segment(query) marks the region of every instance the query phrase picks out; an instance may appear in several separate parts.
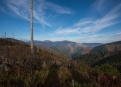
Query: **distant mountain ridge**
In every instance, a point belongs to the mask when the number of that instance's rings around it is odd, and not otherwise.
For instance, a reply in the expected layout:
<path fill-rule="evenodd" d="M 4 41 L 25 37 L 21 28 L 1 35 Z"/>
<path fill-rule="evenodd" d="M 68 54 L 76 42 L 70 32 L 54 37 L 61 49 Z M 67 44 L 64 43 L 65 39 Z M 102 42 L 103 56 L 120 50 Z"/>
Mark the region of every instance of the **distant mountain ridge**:
<path fill-rule="evenodd" d="M 85 54 L 89 53 L 92 48 L 99 45 L 103 45 L 100 43 L 79 43 L 65 40 L 63 41 L 52 41 L 48 40 L 42 41 L 36 41 L 35 39 L 34 44 L 39 47 L 40 47 L 44 50 L 48 51 L 52 53 L 58 54 L 60 56 L 61 55 L 62 56 L 73 57 L 71 55 L 75 53 L 76 52 L 81 50 L 82 55 L 83 54 Z"/>
<path fill-rule="evenodd" d="M 101 45 L 103 45 L 103 43 L 79 43 L 65 40 L 63 41 L 49 41 L 51 40 L 39 41 L 35 40 L 34 42 L 36 45 L 47 46 L 54 47 L 52 46 L 56 47 L 54 46 L 66 45 L 72 43 L 70 44 L 75 44 L 77 46 L 90 47 L 95 47 Z"/>
<path fill-rule="evenodd" d="M 34 41 L 34 44 L 38 46 L 44 46 L 51 47 L 55 47 L 59 49 L 63 49 L 67 50 L 72 53 L 75 52 L 78 47 L 82 47 L 83 48 L 87 47 L 87 46 L 80 43 L 79 43 L 68 41 L 64 40 L 66 41 L 56 41 L 54 42 L 46 40 L 47 41 Z"/>
<path fill-rule="evenodd" d="M 91 53 L 95 53 L 106 52 L 113 53 L 111 52 L 121 51 L 121 41 L 118 41 L 114 42 L 101 45 L 96 47 L 91 50 Z"/>
<path fill-rule="evenodd" d="M 103 43 L 81 43 L 83 44 L 90 47 L 95 47 L 101 45 L 103 45 Z"/>
<path fill-rule="evenodd" d="M 73 45 L 74 46 L 83 46 L 83 47 L 87 46 L 80 43 L 73 42 L 64 40 L 65 41 L 56 41 L 52 42 L 54 41 L 44 40 L 46 41 L 34 41 L 34 43 L 35 45 L 46 46 L 54 47 L 59 46 L 59 47 L 66 46 L 69 44 Z"/>

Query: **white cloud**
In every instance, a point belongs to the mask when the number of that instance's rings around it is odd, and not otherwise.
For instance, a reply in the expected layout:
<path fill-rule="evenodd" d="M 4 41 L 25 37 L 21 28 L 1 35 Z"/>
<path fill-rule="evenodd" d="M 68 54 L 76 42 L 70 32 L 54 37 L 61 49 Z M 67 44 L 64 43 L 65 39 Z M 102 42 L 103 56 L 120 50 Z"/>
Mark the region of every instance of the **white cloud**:
<path fill-rule="evenodd" d="M 90 20 L 86 18 L 87 19 L 83 19 L 78 22 L 79 23 L 74 24 L 75 27 L 79 27 L 87 25 L 92 23 L 92 20 Z"/>
<path fill-rule="evenodd" d="M 10 10 L 14 12 L 14 15 L 16 15 L 28 21 L 30 20 L 30 9 L 29 5 L 30 7 L 30 2 L 27 0 L 16 0 L 18 1 L 14 0 L 6 0 L 5 4 L 6 3 L 8 4 L 6 4 Z M 41 15 L 38 10 L 40 8 L 36 8 L 36 6 L 35 5 L 34 12 L 34 17 L 35 21 L 39 22 L 41 25 L 45 25 L 50 27 L 51 25 L 45 20 L 45 16 L 43 15 L 44 11 L 41 11 Z"/>
<path fill-rule="evenodd" d="M 10 8 L 11 8 L 12 11 L 18 16 L 24 19 L 29 21 L 29 17 L 27 16 L 29 16 L 28 11 L 24 10 L 21 10 L 16 7 L 16 6 L 10 4 L 6 5 Z"/>
<path fill-rule="evenodd" d="M 71 34 L 80 33 L 78 31 L 82 28 L 66 28 L 64 29 L 57 29 L 55 33 L 60 34 Z"/>
<path fill-rule="evenodd" d="M 113 7 L 115 8 L 110 11 L 103 17 L 95 21 L 93 21 L 93 23 L 94 25 L 89 26 L 85 29 L 83 29 L 84 31 L 91 32 L 95 32 L 103 29 L 107 27 L 111 26 L 120 22 L 121 22 L 121 21 L 117 19 L 121 18 L 121 14 L 119 12 L 121 9 L 121 4 L 117 5 L 119 6 Z"/>
<path fill-rule="evenodd" d="M 40 24 L 44 26 L 45 25 L 51 27 L 51 24 L 45 21 L 44 16 L 42 14 L 39 15 L 36 11 L 34 11 L 34 17 Z M 43 24 L 44 24 L 44 25 Z"/>
<path fill-rule="evenodd" d="M 84 35 L 80 35 L 80 37 L 76 40 L 79 42 L 83 42 L 81 41 L 86 42 L 88 43 L 89 42 L 95 43 L 93 42 L 98 43 L 107 43 L 115 41 L 117 41 L 121 40 L 120 36 L 121 38 L 121 31 L 118 31 L 111 33 L 97 34 L 92 34 Z"/>
<path fill-rule="evenodd" d="M 111 10 L 105 15 L 101 18 L 99 18 L 95 20 L 91 20 L 86 18 L 82 20 L 81 20 L 73 25 L 73 26 L 66 28 L 64 28 L 56 30 L 56 33 L 61 34 L 59 33 L 64 34 L 72 34 L 76 33 L 74 34 L 81 33 L 94 33 L 102 30 L 106 28 L 107 27 L 114 25 L 121 22 L 121 20 L 119 20 L 121 17 L 121 13 L 119 13 L 121 9 L 121 4 L 119 4 L 119 5 L 115 7 Z"/>
<path fill-rule="evenodd" d="M 52 23 L 47 21 L 48 17 L 47 16 L 48 14 L 46 10 L 48 10 L 48 9 L 54 12 L 61 14 L 72 14 L 73 12 L 73 10 L 66 7 L 61 6 L 53 3 L 46 0 L 36 0 L 34 3 L 34 18 L 35 20 L 33 21 L 38 22 L 43 26 L 47 26 L 51 27 L 52 25 L 50 24 Z M 30 16 L 30 4 L 29 0 L 16 0 L 18 1 L 14 0 L 5 0 L 4 3 L 8 8 L 9 10 L 13 12 L 12 14 L 11 12 L 11 15 L 15 15 L 20 17 L 26 20 L 29 20 Z M 49 14 L 51 14 L 50 12 Z"/>
<path fill-rule="evenodd" d="M 76 42 L 99 42 L 104 43 L 116 41 L 121 40 L 120 38 L 121 36 L 121 29 L 117 29 L 116 31 L 114 30 L 113 32 L 115 33 L 110 32 L 110 33 L 103 32 L 102 34 L 99 34 L 101 30 L 103 30 L 108 27 L 112 26 L 121 22 L 121 12 L 120 14 L 121 9 L 121 5 L 119 2 L 119 4 L 113 7 L 106 12 L 108 13 L 103 14 L 103 16 L 99 18 L 94 19 L 96 18 L 94 16 L 90 18 L 89 17 L 82 19 L 78 22 L 69 27 L 65 28 L 60 28 L 55 31 L 56 34 L 59 35 L 63 35 L 67 34 L 71 36 L 73 33 L 73 37 L 75 35 L 79 35 L 75 38 Z M 103 13 L 104 7 L 102 6 L 105 6 L 105 2 L 106 1 L 102 0 L 103 1 L 99 0 L 100 1 L 99 3 L 100 6 L 97 8 L 99 12 L 99 8 L 101 13 L 102 11 Z M 117 31 L 118 30 L 120 31 Z"/>
<path fill-rule="evenodd" d="M 63 6 L 57 5 L 55 4 L 50 2 L 46 2 L 46 4 L 48 8 L 49 9 L 54 11 L 58 13 L 65 14 L 71 14 L 75 12 L 73 10 L 66 7 L 61 7 Z"/>

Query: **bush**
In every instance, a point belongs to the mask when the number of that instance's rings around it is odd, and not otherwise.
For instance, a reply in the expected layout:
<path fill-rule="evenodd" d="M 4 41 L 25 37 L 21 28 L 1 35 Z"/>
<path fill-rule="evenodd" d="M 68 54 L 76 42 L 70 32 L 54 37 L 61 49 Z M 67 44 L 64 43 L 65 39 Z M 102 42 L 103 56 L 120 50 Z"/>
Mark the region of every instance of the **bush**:
<path fill-rule="evenodd" d="M 63 67 L 60 67 L 57 73 L 58 73 L 58 77 L 60 85 L 67 85 L 67 83 L 70 83 L 71 79 L 71 74 L 67 68 L 62 66 Z"/>
<path fill-rule="evenodd" d="M 99 67 L 99 66 L 94 67 L 94 72 L 98 73 L 99 74 L 103 74 L 110 75 L 119 76 L 120 74 L 121 73 L 117 70 L 118 69 L 109 64 L 103 64 L 103 65 Z"/>
<path fill-rule="evenodd" d="M 38 71 L 39 70 L 35 71 L 35 75 L 37 79 L 37 82 L 36 83 L 44 84 L 45 81 L 47 77 L 49 72 L 48 68 L 44 68 L 42 69 Z"/>

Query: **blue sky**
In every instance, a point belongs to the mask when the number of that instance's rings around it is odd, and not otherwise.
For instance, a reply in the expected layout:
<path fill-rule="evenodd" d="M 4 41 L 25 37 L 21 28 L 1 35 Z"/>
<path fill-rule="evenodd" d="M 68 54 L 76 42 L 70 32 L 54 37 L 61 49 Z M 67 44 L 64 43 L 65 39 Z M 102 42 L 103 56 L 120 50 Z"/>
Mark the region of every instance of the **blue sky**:
<path fill-rule="evenodd" d="M 37 40 L 46 40 L 59 41 L 66 40 L 78 42 L 82 43 L 87 42 L 87 43 L 92 42 L 97 42 L 106 43 L 121 40 L 121 0 L 34 0 L 34 39 Z M 4 32 L 6 32 L 7 37 L 13 37 L 13 34 L 15 38 L 20 39 L 24 38 L 29 39 L 30 37 L 30 24 L 29 20 L 30 16 L 29 6 L 30 0 L 0 0 L 0 36 L 3 36 Z"/>

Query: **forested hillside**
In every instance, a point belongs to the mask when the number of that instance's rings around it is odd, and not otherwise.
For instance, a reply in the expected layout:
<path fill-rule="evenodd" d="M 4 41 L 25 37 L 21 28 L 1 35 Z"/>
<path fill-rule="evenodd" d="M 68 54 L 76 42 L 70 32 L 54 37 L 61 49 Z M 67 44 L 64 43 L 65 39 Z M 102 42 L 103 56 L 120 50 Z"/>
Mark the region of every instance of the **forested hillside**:
<path fill-rule="evenodd" d="M 116 66 L 111 65 L 110 63 L 108 64 L 103 64 L 100 66 L 92 67 L 85 63 L 84 61 L 80 60 L 76 60 L 70 59 L 63 57 L 59 57 L 59 56 L 49 52 L 43 50 L 37 47 L 34 47 L 34 59 L 31 58 L 30 50 L 30 46 L 24 43 L 25 42 L 18 41 L 14 39 L 0 39 L 0 86 L 3 87 L 100 87 L 98 86 L 105 87 L 105 86 L 110 87 L 121 86 L 121 74 Z M 95 58 L 99 56 L 103 57 L 104 56 L 98 55 L 95 57 L 93 54 L 92 57 Z M 88 58 L 89 58 L 88 55 L 91 56 L 91 55 L 88 54 L 86 57 L 86 55 L 83 57 Z"/>
<path fill-rule="evenodd" d="M 112 65 L 116 67 L 120 70 L 121 68 L 121 54 L 120 56 L 121 52 L 121 41 L 116 41 L 118 42 L 109 43 L 99 46 L 93 48 L 90 52 L 90 53 L 84 55 L 80 54 L 75 55 L 75 59 L 76 58 L 87 63 L 88 65 L 93 66 L 99 65 L 100 66 L 104 64 L 108 64 L 107 63 Z"/>

